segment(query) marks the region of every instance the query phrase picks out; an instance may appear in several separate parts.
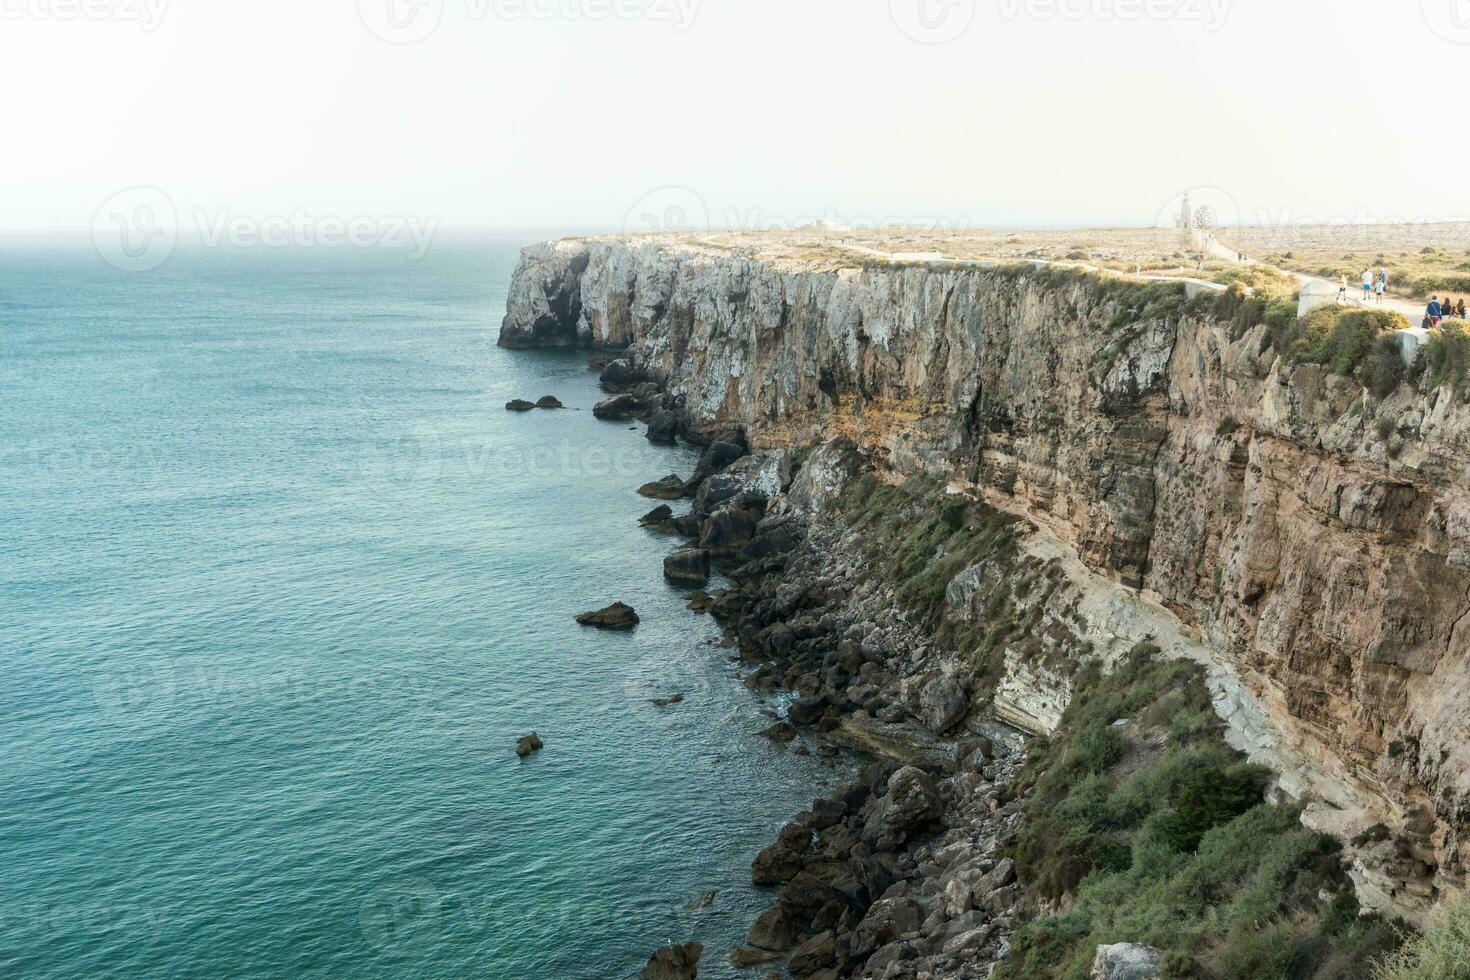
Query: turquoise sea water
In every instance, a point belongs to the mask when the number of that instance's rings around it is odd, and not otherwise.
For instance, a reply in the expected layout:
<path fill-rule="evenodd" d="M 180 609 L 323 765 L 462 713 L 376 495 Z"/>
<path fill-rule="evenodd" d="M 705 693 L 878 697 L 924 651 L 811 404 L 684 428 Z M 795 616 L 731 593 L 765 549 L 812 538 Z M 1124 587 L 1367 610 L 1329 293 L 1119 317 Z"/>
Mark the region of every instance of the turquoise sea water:
<path fill-rule="evenodd" d="M 735 976 L 722 958 L 769 900 L 747 885 L 750 858 L 832 773 L 759 740 L 761 703 L 733 679 L 713 623 L 688 612 L 658 572 L 670 542 L 636 527 L 649 503 L 631 492 L 642 481 L 691 467 L 694 451 L 653 447 L 626 426 L 594 421 L 595 381 L 580 356 L 499 351 L 494 345 L 516 251 L 510 242 L 436 248 L 418 262 L 396 253 L 181 253 L 153 273 L 119 273 L 84 251 L 0 251 L 0 957 L 0 977 L 469 977 L 514 980 L 633 977 L 656 946 L 697 938 L 710 946 L 701 977 Z M 617 599 L 635 604 L 646 622 L 630 636 L 581 631 L 571 616 Z M 552 393 L 576 411 L 508 414 L 506 400 Z M 516 737 L 535 728 L 548 748 L 524 763 L 511 752 Z M 710 909 L 684 908 L 704 889 L 720 890 Z M 661 710 L 650 699 L 678 692 L 689 701 Z"/>

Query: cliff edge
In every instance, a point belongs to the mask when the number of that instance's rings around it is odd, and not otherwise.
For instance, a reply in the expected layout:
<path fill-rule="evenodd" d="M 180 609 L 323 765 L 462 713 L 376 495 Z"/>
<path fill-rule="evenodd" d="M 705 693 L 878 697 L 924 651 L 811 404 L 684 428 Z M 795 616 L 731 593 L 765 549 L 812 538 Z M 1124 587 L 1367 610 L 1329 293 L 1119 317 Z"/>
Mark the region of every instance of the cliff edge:
<path fill-rule="evenodd" d="M 528 247 L 515 274 L 500 342 L 505 347 L 593 347 L 622 350 L 631 367 L 675 396 L 688 434 L 741 426 L 755 448 L 797 447 L 846 436 L 896 478 L 927 473 L 1031 522 L 1026 550 L 1067 570 L 1081 643 L 1070 655 L 1110 663 L 1142 636 L 1212 667 L 1216 704 L 1241 746 L 1281 774 L 1280 790 L 1306 805 L 1306 822 L 1347 842 L 1363 902 L 1418 920 L 1444 893 L 1464 887 L 1463 842 L 1470 834 L 1470 480 L 1470 406 L 1425 375 L 1378 396 L 1356 379 L 1281 357 L 1259 310 L 1238 292 L 1189 298 L 1182 286 L 1023 265 L 865 262 L 821 248 L 775 250 L 664 236 L 571 240 Z M 1042 733 L 1055 725 L 1069 693 L 1069 674 L 1016 653 L 995 694 L 998 714 Z"/>

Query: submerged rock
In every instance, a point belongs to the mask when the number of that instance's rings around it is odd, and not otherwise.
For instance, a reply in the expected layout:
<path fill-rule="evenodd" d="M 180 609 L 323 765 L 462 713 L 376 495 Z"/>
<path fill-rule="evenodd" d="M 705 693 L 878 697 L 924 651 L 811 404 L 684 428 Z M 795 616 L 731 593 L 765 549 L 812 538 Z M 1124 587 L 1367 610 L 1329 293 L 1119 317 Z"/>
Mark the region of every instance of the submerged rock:
<path fill-rule="evenodd" d="M 520 398 L 507 403 L 506 408 L 508 411 L 522 413 L 529 412 L 538 407 L 533 403 Z"/>
<path fill-rule="evenodd" d="M 618 602 L 599 611 L 583 613 L 575 618 L 579 625 L 611 630 L 628 630 L 639 624 L 640 620 L 635 610 L 622 602 Z"/>
<path fill-rule="evenodd" d="M 717 890 L 711 889 L 701 893 L 693 899 L 684 905 L 685 910 L 692 911 L 696 911 L 709 908 L 713 905 L 718 893 Z"/>
<path fill-rule="evenodd" d="M 703 952 L 703 945 L 698 943 L 690 943 L 681 945 L 666 947 L 655 952 L 647 964 L 640 973 L 641 980 L 696 980 L 698 972 L 698 964 Z"/>
<path fill-rule="evenodd" d="M 534 732 L 519 739 L 515 750 L 518 757 L 525 758 L 539 751 L 544 748 L 544 744 L 537 733 Z"/>

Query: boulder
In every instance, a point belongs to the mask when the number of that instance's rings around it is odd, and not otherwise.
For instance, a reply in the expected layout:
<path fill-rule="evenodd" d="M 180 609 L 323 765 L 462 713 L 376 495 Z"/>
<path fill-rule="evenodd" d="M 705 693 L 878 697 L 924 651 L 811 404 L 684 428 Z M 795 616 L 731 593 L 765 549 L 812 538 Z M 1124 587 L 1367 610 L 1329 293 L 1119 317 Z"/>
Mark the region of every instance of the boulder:
<path fill-rule="evenodd" d="M 762 519 L 757 526 L 752 540 L 740 550 L 737 557 L 742 561 L 749 562 L 788 554 L 796 549 L 801 543 L 801 529 L 794 519 L 784 516 L 775 516 Z"/>
<path fill-rule="evenodd" d="M 520 758 L 526 758 L 544 748 L 544 744 L 537 733 L 534 732 L 519 739 L 515 751 Z"/>
<path fill-rule="evenodd" d="M 791 972 L 799 977 L 806 977 L 835 964 L 837 960 L 836 934 L 829 930 L 813 936 L 801 945 L 792 953 L 789 965 Z"/>
<path fill-rule="evenodd" d="M 522 413 L 532 411 L 537 407 L 534 403 L 521 399 L 516 399 L 507 403 L 506 408 L 509 411 Z"/>
<path fill-rule="evenodd" d="M 760 732 L 761 736 L 779 744 L 785 744 L 797 738 L 798 734 L 795 728 L 787 722 L 779 722 Z"/>
<path fill-rule="evenodd" d="M 748 510 L 733 504 L 727 504 L 722 506 L 706 520 L 701 530 L 699 546 L 721 556 L 733 555 L 753 538 L 757 524 L 757 517 Z"/>
<path fill-rule="evenodd" d="M 721 436 L 707 446 L 702 454 L 691 481 L 696 487 L 710 477 L 722 471 L 731 464 L 745 455 L 747 450 L 743 433 L 735 432 Z"/>
<path fill-rule="evenodd" d="M 706 515 L 712 514 L 716 507 L 744 493 L 750 493 L 773 499 L 790 486 L 791 476 L 790 455 L 783 451 L 742 457 L 730 465 L 722 472 L 711 476 L 700 485 L 695 497 L 694 511 Z"/>
<path fill-rule="evenodd" d="M 937 734 L 943 735 L 954 729 L 963 719 L 969 711 L 969 699 L 963 687 L 953 678 L 941 675 L 928 683 L 919 694 L 918 716 L 925 725 Z"/>
<path fill-rule="evenodd" d="M 800 924 L 791 911 L 784 904 L 778 903 L 770 908 L 758 918 L 747 935 L 746 941 L 750 946 L 760 949 L 781 952 L 791 950 L 800 936 Z"/>
<path fill-rule="evenodd" d="M 695 942 L 681 945 L 666 947 L 655 952 L 640 974 L 641 980 L 696 980 L 698 973 L 698 964 L 703 952 L 703 945 Z"/>
<path fill-rule="evenodd" d="M 652 499 L 669 500 L 678 500 L 684 497 L 684 480 L 676 474 L 672 474 L 659 480 L 645 484 L 637 491 L 641 495 Z"/>
<path fill-rule="evenodd" d="M 917 767 L 907 766 L 894 773 L 888 782 L 888 794 L 881 802 L 881 819 L 879 823 L 880 832 L 900 841 L 907 841 L 917 831 L 938 819 L 942 812 L 942 804 L 931 778 Z"/>
<path fill-rule="evenodd" d="M 901 897 L 881 900 L 872 905 L 863 919 L 853 933 L 851 942 L 854 955 L 865 956 L 919 929 L 926 917 L 925 907 L 913 898 Z"/>
<path fill-rule="evenodd" d="M 666 578 L 675 583 L 701 585 L 707 583 L 711 574 L 710 553 L 702 549 L 683 549 L 667 557 L 664 563 L 664 573 Z"/>
<path fill-rule="evenodd" d="M 677 442 L 677 435 L 679 424 L 678 416 L 673 412 L 660 408 L 654 410 L 649 419 L 646 437 L 649 441 L 664 444 L 673 444 Z"/>
<path fill-rule="evenodd" d="M 830 706 L 830 700 L 825 696 L 801 698 L 793 702 L 787 709 L 787 718 L 794 725 L 809 727 L 817 724 Z"/>
<path fill-rule="evenodd" d="M 632 394 L 619 394 L 598 403 L 593 410 L 594 416 L 599 419 L 613 421 L 626 421 L 643 417 L 648 413 L 650 406 L 646 401 Z"/>
<path fill-rule="evenodd" d="M 609 630 L 628 630 L 636 626 L 640 621 L 636 612 L 631 606 L 618 602 L 604 609 L 579 615 L 575 619 L 580 625 Z"/>
<path fill-rule="evenodd" d="M 991 739 L 982 736 L 961 740 L 956 747 L 954 761 L 957 767 L 968 771 L 979 772 L 986 763 L 995 759 L 995 748 Z"/>
<path fill-rule="evenodd" d="M 797 851 L 783 843 L 778 842 L 762 850 L 752 862 L 752 883 L 757 886 L 772 886 L 787 883 L 803 869 L 803 859 Z"/>
<path fill-rule="evenodd" d="M 666 504 L 657 507 L 640 518 L 640 525 L 647 527 L 661 525 L 672 521 L 674 515 L 671 507 Z"/>
<path fill-rule="evenodd" d="M 765 950 L 750 948 L 740 948 L 733 951 L 729 957 L 731 965 L 738 969 L 744 970 L 756 966 L 777 961 L 783 958 L 783 952 Z"/>
<path fill-rule="evenodd" d="M 792 481 L 789 498 L 798 509 L 809 514 L 819 513 L 832 504 L 856 475 L 862 471 L 864 463 L 855 444 L 847 438 L 840 438 L 816 449 L 806 460 Z"/>
<path fill-rule="evenodd" d="M 1148 980 L 1159 977 L 1162 967 L 1163 953 L 1155 948 L 1137 944 L 1098 945 L 1089 980 Z"/>
<path fill-rule="evenodd" d="M 563 403 L 557 398 L 551 395 L 546 395 L 539 399 L 534 406 L 538 409 L 551 410 L 559 410 L 565 407 Z"/>
<path fill-rule="evenodd" d="M 610 362 L 602 369 L 600 376 L 600 385 L 608 391 L 617 392 L 625 391 L 634 387 L 643 381 L 641 373 L 627 359 L 618 359 Z"/>

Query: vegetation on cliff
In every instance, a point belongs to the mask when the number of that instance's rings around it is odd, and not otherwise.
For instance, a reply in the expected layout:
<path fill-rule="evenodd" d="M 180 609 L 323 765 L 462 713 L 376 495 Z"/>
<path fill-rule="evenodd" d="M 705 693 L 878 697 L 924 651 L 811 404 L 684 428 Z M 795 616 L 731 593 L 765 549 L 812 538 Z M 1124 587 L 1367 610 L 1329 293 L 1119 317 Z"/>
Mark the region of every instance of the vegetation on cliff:
<path fill-rule="evenodd" d="M 1433 920 L 1423 934 L 1412 938 L 1395 954 L 1384 961 L 1374 976 L 1374 980 L 1462 980 L 1470 976 L 1470 894 L 1466 894 L 1446 905 Z"/>
<path fill-rule="evenodd" d="M 1023 562 L 1017 551 L 1014 517 L 964 497 L 947 495 L 939 482 L 919 478 L 894 487 L 866 474 L 848 485 L 837 503 L 849 525 L 862 532 L 867 558 L 882 575 L 897 585 L 897 595 L 907 615 L 930 631 L 938 642 L 969 658 L 981 678 L 994 681 L 1000 673 L 1004 643 L 1025 630 L 1025 624 L 1016 621 L 1008 601 L 996 601 L 985 624 L 977 626 L 946 615 L 946 589 L 959 573 L 986 559 Z M 1024 573 L 1015 587 L 1026 588 Z"/>
<path fill-rule="evenodd" d="M 1022 927 L 1001 977 L 1086 979 L 1097 944 L 1135 942 L 1166 950 L 1166 976 L 1225 980 L 1291 980 L 1368 977 L 1374 956 L 1393 943 L 1393 930 L 1375 919 L 1361 920 L 1333 840 L 1302 828 L 1297 809 L 1265 802 L 1268 775 L 1225 745 L 1198 667 L 1189 663 L 1155 661 L 1156 649 L 1143 644 L 1111 676 L 1083 673 L 1056 737 L 1032 751 L 1017 792 L 1026 793 L 1026 824 L 1015 849 L 1021 879 L 1031 889 L 1037 909 L 1059 909 Z"/>

